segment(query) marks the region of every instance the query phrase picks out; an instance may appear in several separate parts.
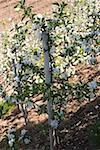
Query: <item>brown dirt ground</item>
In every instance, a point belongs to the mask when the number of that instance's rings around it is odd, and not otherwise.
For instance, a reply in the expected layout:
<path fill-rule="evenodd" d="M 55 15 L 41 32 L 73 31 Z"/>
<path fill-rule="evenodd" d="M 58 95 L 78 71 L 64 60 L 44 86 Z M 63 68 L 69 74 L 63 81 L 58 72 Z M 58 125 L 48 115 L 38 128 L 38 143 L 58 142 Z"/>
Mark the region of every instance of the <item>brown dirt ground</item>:
<path fill-rule="evenodd" d="M 19 0 L 0 0 L 0 31 L 3 31 L 9 27 L 13 18 L 13 20 L 19 20 L 17 19 L 21 16 L 19 14 L 15 12 L 14 7 L 17 3 Z M 63 0 L 26 0 L 26 4 L 29 5 L 33 6 L 33 11 L 36 13 L 44 13 L 42 14 L 46 13 L 49 14 L 52 10 L 52 3 L 55 2 L 60 2 Z"/>

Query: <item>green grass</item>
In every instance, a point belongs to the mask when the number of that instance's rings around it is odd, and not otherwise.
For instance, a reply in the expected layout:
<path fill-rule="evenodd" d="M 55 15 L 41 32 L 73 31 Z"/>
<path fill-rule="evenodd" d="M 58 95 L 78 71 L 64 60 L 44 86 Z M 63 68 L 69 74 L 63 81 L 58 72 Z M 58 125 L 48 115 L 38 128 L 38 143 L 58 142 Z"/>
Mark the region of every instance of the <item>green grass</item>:
<path fill-rule="evenodd" d="M 0 119 L 4 117 L 6 115 L 13 109 L 15 105 L 10 102 L 6 102 L 2 101 L 1 103 L 0 101 Z"/>

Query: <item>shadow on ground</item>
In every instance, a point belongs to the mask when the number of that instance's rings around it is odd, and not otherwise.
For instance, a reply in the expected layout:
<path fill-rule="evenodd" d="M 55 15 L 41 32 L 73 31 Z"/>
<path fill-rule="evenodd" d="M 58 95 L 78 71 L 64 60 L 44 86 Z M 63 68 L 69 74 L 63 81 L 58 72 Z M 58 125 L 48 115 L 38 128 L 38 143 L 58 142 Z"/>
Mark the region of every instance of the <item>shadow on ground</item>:
<path fill-rule="evenodd" d="M 100 150 L 100 144 L 98 138 L 100 138 L 100 97 L 99 97 L 94 100 L 95 101 L 90 102 L 85 105 L 81 107 L 74 113 L 66 114 L 69 116 L 68 119 L 67 119 L 60 123 L 58 131 L 58 133 L 60 140 L 60 144 L 57 149 L 58 150 Z M 12 124 L 17 126 L 17 130 L 16 135 L 18 136 L 20 132 L 23 128 L 27 128 L 29 136 L 31 137 L 31 143 L 28 145 L 19 144 L 17 149 L 22 150 L 49 150 L 49 140 L 48 133 L 47 116 L 46 114 L 40 115 L 40 116 L 36 114 L 37 113 L 33 110 L 32 109 L 29 113 L 29 121 L 30 121 L 27 127 L 23 126 L 23 119 L 21 115 L 22 114 L 17 114 L 16 117 L 8 117 L 8 123 L 4 128 L 6 129 L 2 131 L 4 132 Z M 0 150 L 9 150 L 7 145 L 7 141 L 6 140 L 2 140 L 0 144 Z"/>

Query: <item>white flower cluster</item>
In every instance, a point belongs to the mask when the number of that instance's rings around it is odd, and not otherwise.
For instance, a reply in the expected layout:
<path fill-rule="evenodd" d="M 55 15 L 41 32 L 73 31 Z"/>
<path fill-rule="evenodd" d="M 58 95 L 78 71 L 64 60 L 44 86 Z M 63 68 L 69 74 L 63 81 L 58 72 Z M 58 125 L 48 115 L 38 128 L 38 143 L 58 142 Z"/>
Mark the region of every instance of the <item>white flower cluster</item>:
<path fill-rule="evenodd" d="M 37 30 L 35 35 L 38 40 L 41 41 L 42 39 L 42 31 L 38 29 L 39 30 Z"/>
<path fill-rule="evenodd" d="M 27 131 L 28 130 L 24 129 L 22 130 L 21 131 L 21 136 L 24 137 L 27 132 Z"/>
<path fill-rule="evenodd" d="M 58 120 L 51 120 L 51 123 L 50 124 L 52 128 L 57 129 L 59 125 L 59 124 Z"/>
<path fill-rule="evenodd" d="M 90 82 L 89 81 L 88 85 L 91 90 L 92 88 L 92 90 L 97 88 L 97 84 L 96 80 L 94 80 Z"/>
<path fill-rule="evenodd" d="M 10 96 L 6 96 L 5 99 L 6 102 L 8 102 L 12 99 L 11 98 Z"/>
<path fill-rule="evenodd" d="M 7 136 L 8 140 L 8 143 L 11 148 L 14 148 L 14 145 L 16 141 L 16 136 L 15 135 L 16 131 L 15 127 L 13 127 L 9 129 L 8 132 Z M 26 129 L 22 129 L 21 132 L 21 136 L 20 134 L 19 141 L 23 140 L 22 141 L 26 144 L 29 144 L 30 143 L 30 139 L 29 139 L 27 135 L 26 137 L 26 135 L 28 131 Z"/>
<path fill-rule="evenodd" d="M 29 59 L 24 59 L 22 62 L 23 64 L 28 65 L 30 66 L 32 63 Z"/>
<path fill-rule="evenodd" d="M 34 77 L 35 81 L 33 81 L 37 84 L 39 84 L 43 83 L 43 79 L 39 77 L 41 76 L 37 75 L 35 76 Z"/>
<path fill-rule="evenodd" d="M 92 99 L 93 101 L 96 96 L 95 92 L 93 91 L 96 90 L 97 86 L 97 84 L 96 80 L 94 80 L 88 83 L 88 84 L 90 92 L 89 94 L 91 102 L 92 101 Z"/>
<path fill-rule="evenodd" d="M 22 64 L 17 63 L 16 65 L 16 69 L 19 70 L 21 70 Z"/>
<path fill-rule="evenodd" d="M 13 127 L 9 129 L 8 132 L 7 136 L 8 138 L 8 143 L 10 147 L 14 147 L 15 142 L 16 138 L 15 140 L 15 134 L 16 130 L 15 127 Z"/>
<path fill-rule="evenodd" d="M 90 65 L 94 65 L 95 64 L 97 60 L 95 56 L 93 55 L 89 57 L 88 61 Z"/>
<path fill-rule="evenodd" d="M 12 97 L 11 100 L 12 103 L 18 104 L 18 103 L 16 99 Z"/>
<path fill-rule="evenodd" d="M 16 82 L 20 82 L 20 80 L 18 76 L 17 75 L 14 79 Z"/>
<path fill-rule="evenodd" d="M 28 131 L 26 129 L 22 129 L 21 131 L 21 135 L 20 136 L 19 141 L 23 140 L 23 141 L 26 145 L 30 143 L 30 140 L 26 135 Z"/>
<path fill-rule="evenodd" d="M 52 70 L 54 74 L 59 74 L 60 72 L 60 68 L 58 67 L 54 68 Z"/>
<path fill-rule="evenodd" d="M 29 101 L 27 103 L 27 108 L 30 109 L 33 107 L 33 103 Z"/>

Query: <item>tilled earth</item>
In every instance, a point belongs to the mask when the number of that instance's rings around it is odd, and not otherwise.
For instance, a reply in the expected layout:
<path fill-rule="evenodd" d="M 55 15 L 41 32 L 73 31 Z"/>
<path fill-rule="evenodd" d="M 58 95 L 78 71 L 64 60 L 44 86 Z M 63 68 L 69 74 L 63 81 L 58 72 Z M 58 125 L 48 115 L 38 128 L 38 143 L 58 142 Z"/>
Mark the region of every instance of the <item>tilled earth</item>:
<path fill-rule="evenodd" d="M 16 12 L 15 13 L 14 7 L 17 3 L 20 0 L 0 0 L 0 32 L 6 30 L 4 29 L 8 29 L 8 27 L 10 27 L 12 20 L 17 20 L 17 22 L 20 17 L 20 14 Z M 60 2 L 63 0 L 26 0 L 26 4 L 29 5 L 33 6 L 33 11 L 36 13 L 40 13 L 44 14 L 45 13 L 50 14 L 50 13 L 52 10 L 52 3 L 58 1 L 56 2 Z"/>

